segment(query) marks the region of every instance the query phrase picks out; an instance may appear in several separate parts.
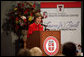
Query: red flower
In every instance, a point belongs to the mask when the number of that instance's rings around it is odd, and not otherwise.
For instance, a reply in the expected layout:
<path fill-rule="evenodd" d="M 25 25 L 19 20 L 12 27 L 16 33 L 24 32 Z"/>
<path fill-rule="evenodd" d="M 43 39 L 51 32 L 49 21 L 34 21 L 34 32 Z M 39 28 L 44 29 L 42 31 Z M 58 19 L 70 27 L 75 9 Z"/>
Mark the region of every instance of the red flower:
<path fill-rule="evenodd" d="M 35 8 L 35 4 L 34 3 L 33 8 Z"/>
<path fill-rule="evenodd" d="M 33 16 L 32 12 L 30 15 L 31 16 Z"/>
<path fill-rule="evenodd" d="M 33 7 L 33 8 L 37 7 L 35 5 L 35 1 Z"/>
<path fill-rule="evenodd" d="M 27 10 L 23 13 L 26 14 L 27 14 L 28 11 Z"/>
<path fill-rule="evenodd" d="M 20 18 L 16 17 L 16 21 L 20 20 L 18 19 Z"/>
<path fill-rule="evenodd" d="M 20 7 L 21 3 L 18 3 L 18 7 Z"/>
<path fill-rule="evenodd" d="M 25 22 L 28 20 L 24 19 L 24 23 Z"/>
<path fill-rule="evenodd" d="M 23 2 L 22 7 L 24 7 L 24 3 Z"/>

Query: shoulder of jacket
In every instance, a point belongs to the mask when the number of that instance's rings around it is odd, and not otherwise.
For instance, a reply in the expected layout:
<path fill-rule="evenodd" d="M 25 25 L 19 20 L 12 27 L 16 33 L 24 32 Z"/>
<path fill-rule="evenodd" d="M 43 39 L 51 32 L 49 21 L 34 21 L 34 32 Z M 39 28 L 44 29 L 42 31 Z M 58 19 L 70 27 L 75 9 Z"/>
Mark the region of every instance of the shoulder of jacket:
<path fill-rule="evenodd" d="M 30 24 L 29 27 L 33 27 L 34 23 L 32 24 Z"/>

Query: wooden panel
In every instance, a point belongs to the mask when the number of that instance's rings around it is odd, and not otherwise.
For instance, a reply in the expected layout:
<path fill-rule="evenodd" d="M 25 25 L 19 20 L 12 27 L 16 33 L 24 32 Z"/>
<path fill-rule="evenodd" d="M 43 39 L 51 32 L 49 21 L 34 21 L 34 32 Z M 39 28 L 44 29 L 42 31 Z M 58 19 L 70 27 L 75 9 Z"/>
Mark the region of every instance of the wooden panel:
<path fill-rule="evenodd" d="M 31 37 L 27 39 L 27 48 L 30 48 L 28 49 L 35 47 L 40 47 L 43 53 L 43 56 L 49 56 L 44 52 L 43 48 L 43 44 L 45 39 L 49 36 L 54 36 L 56 39 L 57 37 L 57 39 L 59 42 L 59 50 L 56 54 L 55 56 L 59 55 L 60 53 L 61 55 L 61 32 L 59 31 L 37 31 L 33 32 L 31 36 L 29 36 Z"/>
<path fill-rule="evenodd" d="M 32 49 L 30 48 L 36 47 L 40 47 L 40 32 L 38 31 L 36 31 L 31 34 L 33 35 L 29 35 L 31 36 L 27 39 L 27 48 Z"/>

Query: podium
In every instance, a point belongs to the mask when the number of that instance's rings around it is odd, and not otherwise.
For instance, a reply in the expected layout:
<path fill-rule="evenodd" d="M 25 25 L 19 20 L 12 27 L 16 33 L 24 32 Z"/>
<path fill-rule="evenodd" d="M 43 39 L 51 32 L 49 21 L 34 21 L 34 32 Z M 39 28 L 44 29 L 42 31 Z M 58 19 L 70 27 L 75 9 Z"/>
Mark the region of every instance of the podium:
<path fill-rule="evenodd" d="M 31 37 L 27 38 L 27 48 L 32 49 L 30 48 L 37 47 L 38 47 L 42 50 L 43 56 L 47 56 L 49 55 L 45 52 L 44 48 L 45 50 L 44 45 L 44 41 L 46 44 L 45 40 L 50 36 L 51 36 L 57 39 L 58 41 L 58 45 L 59 49 L 57 53 L 54 55 L 52 56 L 56 56 L 60 54 L 61 54 L 61 32 L 59 31 L 35 31 L 32 33 L 33 34 L 29 36 Z M 47 47 L 47 46 L 46 45 L 46 47 Z"/>

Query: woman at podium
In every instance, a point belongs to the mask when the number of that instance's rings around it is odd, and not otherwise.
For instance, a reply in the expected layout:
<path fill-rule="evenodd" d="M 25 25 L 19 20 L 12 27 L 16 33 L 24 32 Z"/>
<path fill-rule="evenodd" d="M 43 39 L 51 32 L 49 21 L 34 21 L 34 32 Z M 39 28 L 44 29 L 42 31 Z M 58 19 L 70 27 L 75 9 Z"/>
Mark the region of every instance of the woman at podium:
<path fill-rule="evenodd" d="M 34 23 L 30 24 L 29 27 L 27 35 L 27 38 L 29 38 L 29 37 L 32 33 L 34 31 L 43 31 L 43 26 L 40 24 L 43 18 L 41 14 L 40 13 L 36 13 L 34 19 Z"/>

